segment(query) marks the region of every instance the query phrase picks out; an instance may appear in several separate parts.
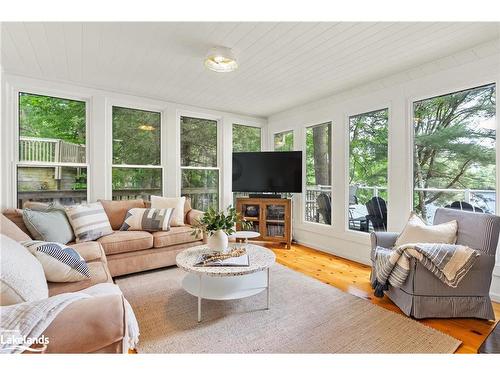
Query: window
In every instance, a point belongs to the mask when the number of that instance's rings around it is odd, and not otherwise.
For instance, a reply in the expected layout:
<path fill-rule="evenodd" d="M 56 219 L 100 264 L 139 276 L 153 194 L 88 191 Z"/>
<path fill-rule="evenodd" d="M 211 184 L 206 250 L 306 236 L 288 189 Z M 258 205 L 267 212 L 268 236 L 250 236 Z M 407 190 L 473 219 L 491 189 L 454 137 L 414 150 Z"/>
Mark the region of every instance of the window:
<path fill-rule="evenodd" d="M 305 221 L 327 224 L 331 225 L 331 166 L 332 162 L 331 157 L 331 122 L 306 128 L 306 182 Z"/>
<path fill-rule="evenodd" d="M 233 124 L 232 130 L 233 146 L 233 152 L 257 152 L 261 151 L 261 128 L 259 127 L 246 126 L 246 125 Z"/>
<path fill-rule="evenodd" d="M 495 116 L 495 84 L 480 87 L 413 102 L 414 153 L 414 210 L 431 223 L 438 206 L 494 213 L 496 201 L 495 164 L 496 121 Z"/>
<path fill-rule="evenodd" d="M 388 155 L 388 109 L 383 109 L 377 111 L 356 115 L 349 118 L 349 170 L 348 187 L 349 191 L 348 214 L 348 229 L 367 232 L 372 230 L 387 231 L 387 189 L 388 171 L 387 167 Z"/>
<path fill-rule="evenodd" d="M 86 148 L 86 102 L 26 93 L 19 93 L 18 99 L 19 109 L 19 147 L 17 169 L 17 205 L 21 208 L 26 201 L 56 202 L 64 205 L 87 202 L 87 171 Z"/>
<path fill-rule="evenodd" d="M 282 132 L 274 134 L 274 151 L 293 151 L 294 147 L 293 131 L 285 131 L 287 132 Z"/>
<path fill-rule="evenodd" d="M 112 194 L 113 199 L 120 200 L 143 198 L 149 200 L 151 195 L 162 195 L 161 138 L 161 113 L 113 106 L 112 111 L 113 143 Z"/>
<path fill-rule="evenodd" d="M 219 182 L 217 121 L 199 118 L 181 116 L 180 122 L 181 130 L 181 195 L 189 197 L 193 208 L 205 211 L 210 207 L 219 208 Z"/>

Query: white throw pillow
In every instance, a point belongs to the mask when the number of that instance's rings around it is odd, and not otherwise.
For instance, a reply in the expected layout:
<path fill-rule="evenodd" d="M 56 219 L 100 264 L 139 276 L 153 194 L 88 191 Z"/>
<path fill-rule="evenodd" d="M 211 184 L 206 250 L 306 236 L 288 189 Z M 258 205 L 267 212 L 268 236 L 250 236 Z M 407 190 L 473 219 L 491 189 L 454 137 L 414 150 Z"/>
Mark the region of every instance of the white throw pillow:
<path fill-rule="evenodd" d="M 172 214 L 172 218 L 170 224 L 172 226 L 184 226 L 184 208 L 186 197 L 182 197 L 170 198 L 151 195 L 151 208 L 158 208 L 162 209 L 169 208 L 173 208 L 174 210 Z"/>
<path fill-rule="evenodd" d="M 21 242 L 38 260 L 42 265 L 46 279 L 51 282 L 72 282 L 85 280 L 90 278 L 90 272 L 86 262 L 75 249 L 59 243 L 32 240 Z"/>
<path fill-rule="evenodd" d="M 75 234 L 77 243 L 95 240 L 106 235 L 112 234 L 113 232 L 108 218 L 101 203 L 97 202 L 98 203 L 84 204 L 78 205 L 65 208 L 67 216 Z"/>
<path fill-rule="evenodd" d="M 436 225 L 428 225 L 418 216 L 414 213 L 412 213 L 406 225 L 401 233 L 398 237 L 394 246 L 398 247 L 405 244 L 416 243 L 438 243 L 455 244 L 457 236 L 458 224 L 456 220 Z"/>
<path fill-rule="evenodd" d="M 38 260 L 22 245 L 7 236 L 0 234 L 0 305 L 3 306 L 26 302 L 37 301 L 48 297 L 48 288 L 47 283 L 42 266 Z"/>

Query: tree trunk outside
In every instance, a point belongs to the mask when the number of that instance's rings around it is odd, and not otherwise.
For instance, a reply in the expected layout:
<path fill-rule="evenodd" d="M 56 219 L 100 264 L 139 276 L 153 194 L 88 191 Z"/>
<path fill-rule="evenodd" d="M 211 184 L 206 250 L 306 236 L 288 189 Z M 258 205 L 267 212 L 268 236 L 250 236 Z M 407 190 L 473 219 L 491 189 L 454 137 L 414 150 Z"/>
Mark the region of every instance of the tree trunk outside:
<path fill-rule="evenodd" d="M 319 185 L 330 185 L 331 168 L 329 164 L 329 155 L 331 140 L 330 142 L 329 126 L 318 126 L 313 128 L 313 138 L 314 150 L 313 154 L 314 162 L 314 168 L 316 184 Z"/>

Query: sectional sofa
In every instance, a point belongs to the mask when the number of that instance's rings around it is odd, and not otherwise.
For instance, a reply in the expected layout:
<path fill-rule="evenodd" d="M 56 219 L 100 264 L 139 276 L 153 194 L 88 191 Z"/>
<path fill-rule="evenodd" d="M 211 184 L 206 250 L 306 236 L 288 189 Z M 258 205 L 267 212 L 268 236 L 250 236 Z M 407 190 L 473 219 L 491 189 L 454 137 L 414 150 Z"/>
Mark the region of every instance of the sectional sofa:
<path fill-rule="evenodd" d="M 171 228 L 171 230 L 151 233 L 139 231 L 118 231 L 129 208 L 147 207 L 148 203 L 142 200 L 131 200 L 127 201 L 101 201 L 115 233 L 94 241 L 71 244 L 87 262 L 91 275 L 90 279 L 78 282 L 62 283 L 48 282 L 49 296 L 70 292 L 84 291 L 88 288 L 101 283 L 113 283 L 112 277 L 174 265 L 176 256 L 181 250 L 202 243 L 202 237 L 191 235 L 193 222 L 203 212 L 192 209 L 187 199 L 184 209 L 185 225 Z M 125 312 L 123 297 L 116 295 L 105 295 L 77 301 L 63 310 L 43 334 L 51 339 L 46 352 L 57 353 L 120 353 L 129 351 L 124 339 L 126 335 Z M 30 234 L 23 220 L 21 209 L 7 209 L 1 214 L 0 232 L 5 235 L 19 242 L 31 239 Z"/>

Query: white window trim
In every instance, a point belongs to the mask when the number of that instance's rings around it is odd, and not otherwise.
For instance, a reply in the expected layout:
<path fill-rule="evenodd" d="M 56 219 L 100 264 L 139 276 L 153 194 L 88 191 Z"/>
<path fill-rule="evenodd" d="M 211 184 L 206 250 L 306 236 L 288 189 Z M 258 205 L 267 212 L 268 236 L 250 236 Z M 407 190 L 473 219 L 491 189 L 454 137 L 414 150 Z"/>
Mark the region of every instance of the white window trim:
<path fill-rule="evenodd" d="M 13 108 L 12 109 L 12 117 L 14 125 L 13 131 L 14 147 L 12 151 L 13 157 L 12 179 L 13 183 L 12 190 L 12 200 L 16 208 L 18 205 L 18 167 L 62 167 L 85 168 L 87 176 L 86 201 L 88 202 L 92 196 L 92 186 L 90 154 L 91 134 L 90 118 L 91 110 L 91 98 L 87 96 L 81 96 L 62 90 L 56 90 L 21 85 L 19 86 L 13 86 L 11 91 Z M 21 93 L 49 97 L 58 98 L 64 100 L 80 101 L 85 103 L 85 163 L 44 163 L 20 161 L 19 158 L 20 128 L 19 117 L 19 98 Z"/>
<path fill-rule="evenodd" d="M 446 85 L 445 89 L 432 90 L 427 94 L 420 94 L 407 97 L 406 106 L 407 118 L 406 118 L 409 135 L 409 148 L 410 156 L 407 167 L 408 173 L 407 179 L 410 183 L 410 193 L 408 197 L 408 204 L 413 212 L 414 207 L 413 203 L 414 189 L 414 166 L 415 148 L 414 146 L 415 140 L 413 116 L 413 106 L 415 102 L 422 101 L 459 92 L 494 84 L 495 85 L 496 97 L 496 108 L 495 119 L 496 123 L 495 167 L 495 198 L 495 214 L 500 216 L 500 206 L 498 196 L 500 181 L 500 156 L 499 147 L 500 123 L 499 119 L 500 101 L 498 97 L 498 92 L 500 79 L 491 79 L 485 78 L 455 85 Z"/>
<path fill-rule="evenodd" d="M 330 154 L 331 174 L 330 178 L 332 183 L 331 182 L 330 191 L 331 197 L 333 197 L 333 128 L 333 120 L 329 119 L 324 121 L 318 122 L 313 123 L 315 124 L 306 125 L 302 127 L 302 139 L 303 159 L 302 163 L 303 167 L 303 184 L 302 182 L 303 191 L 301 203 L 301 207 L 302 211 L 301 216 L 301 223 L 304 225 L 310 225 L 314 227 L 328 229 L 333 227 L 333 214 L 334 210 L 333 203 L 333 199 L 331 199 L 331 224 L 327 224 L 308 221 L 305 218 L 306 210 L 307 188 L 307 166 L 306 162 L 307 158 L 307 139 L 306 137 L 307 133 L 307 129 L 316 127 L 321 126 L 325 124 L 329 124 L 330 128 L 331 145 Z"/>
<path fill-rule="evenodd" d="M 110 131 L 109 132 L 109 157 L 110 173 L 108 173 L 109 177 L 109 190 L 108 195 L 111 200 L 113 196 L 112 175 L 113 168 L 145 169 L 161 169 L 161 187 L 162 195 L 165 195 L 165 170 L 166 166 L 163 161 L 166 153 L 164 140 L 165 126 L 165 121 L 164 119 L 166 115 L 165 106 L 145 105 L 141 102 L 122 100 L 112 100 L 108 102 L 107 109 L 109 116 Z M 113 107 L 125 108 L 126 109 L 158 113 L 160 114 L 160 162 L 158 165 L 146 164 L 113 164 Z"/>
<path fill-rule="evenodd" d="M 346 184 L 345 188 L 344 205 L 345 209 L 344 222 L 344 230 L 349 233 L 364 238 L 370 237 L 370 232 L 362 232 L 349 229 L 349 187 L 350 157 L 350 119 L 357 116 L 385 110 L 388 112 L 387 131 L 388 135 L 387 142 L 387 184 L 386 188 L 387 194 L 387 208 L 388 224 L 390 214 L 389 210 L 390 194 L 390 185 L 389 183 L 391 167 L 391 160 L 390 133 L 392 114 L 391 107 L 392 103 L 389 102 L 385 105 L 380 106 L 376 109 L 365 110 L 357 113 L 350 112 L 345 115 L 345 162 L 345 180 Z M 374 108 L 372 106 L 364 108 Z"/>
<path fill-rule="evenodd" d="M 217 209 L 221 210 L 222 200 L 222 178 L 221 167 L 223 159 L 223 118 L 216 115 L 186 110 L 178 110 L 176 121 L 178 138 L 176 139 L 177 161 L 177 166 L 176 170 L 178 171 L 177 186 L 178 196 L 182 195 L 182 170 L 218 170 L 218 202 Z M 181 154 L 180 150 L 181 138 L 181 117 L 186 117 L 212 121 L 216 121 L 217 139 L 217 166 L 213 167 L 207 167 L 185 166 L 181 165 Z M 232 133 L 232 124 L 231 126 L 231 135 Z M 232 143 L 231 145 L 231 151 L 232 149 Z"/>

